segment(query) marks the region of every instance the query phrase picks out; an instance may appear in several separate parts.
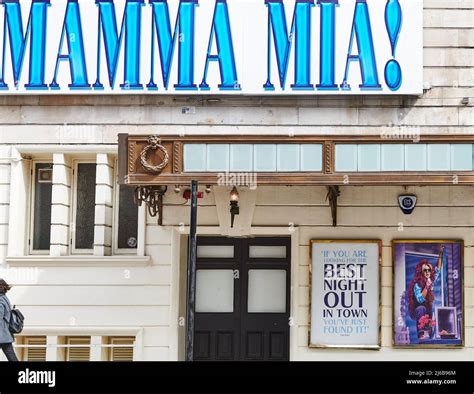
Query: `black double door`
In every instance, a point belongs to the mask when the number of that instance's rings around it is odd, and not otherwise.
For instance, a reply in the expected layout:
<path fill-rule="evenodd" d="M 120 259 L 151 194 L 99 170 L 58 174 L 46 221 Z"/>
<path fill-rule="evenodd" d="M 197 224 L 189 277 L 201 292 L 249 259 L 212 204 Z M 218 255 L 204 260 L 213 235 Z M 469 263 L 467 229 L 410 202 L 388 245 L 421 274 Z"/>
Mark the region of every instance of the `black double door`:
<path fill-rule="evenodd" d="M 211 361 L 240 360 L 284 361 L 289 360 L 290 298 L 290 238 L 262 238 L 240 239 L 208 237 L 198 237 L 196 301 L 194 346 L 194 359 Z"/>

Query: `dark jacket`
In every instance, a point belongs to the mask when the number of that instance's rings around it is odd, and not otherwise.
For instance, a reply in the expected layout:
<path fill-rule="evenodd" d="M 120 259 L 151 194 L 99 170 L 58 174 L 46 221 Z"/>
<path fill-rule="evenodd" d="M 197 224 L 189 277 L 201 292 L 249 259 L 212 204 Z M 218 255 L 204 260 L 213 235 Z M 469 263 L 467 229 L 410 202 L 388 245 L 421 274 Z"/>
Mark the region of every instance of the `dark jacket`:
<path fill-rule="evenodd" d="M 10 302 L 8 298 L 5 294 L 0 294 L 0 343 L 13 343 L 14 341 L 13 335 L 10 333 L 9 326 L 9 322 L 11 315 L 11 306 Z"/>

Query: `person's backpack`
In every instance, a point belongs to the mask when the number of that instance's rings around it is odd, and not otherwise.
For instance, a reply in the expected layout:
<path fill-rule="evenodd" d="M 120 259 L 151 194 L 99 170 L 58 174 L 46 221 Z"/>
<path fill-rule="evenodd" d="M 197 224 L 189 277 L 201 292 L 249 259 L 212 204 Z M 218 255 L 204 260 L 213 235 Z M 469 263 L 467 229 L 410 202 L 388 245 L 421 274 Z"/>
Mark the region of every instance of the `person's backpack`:
<path fill-rule="evenodd" d="M 9 323 L 9 329 L 12 334 L 18 334 L 22 332 L 24 324 L 24 315 L 17 309 L 13 306 Z"/>

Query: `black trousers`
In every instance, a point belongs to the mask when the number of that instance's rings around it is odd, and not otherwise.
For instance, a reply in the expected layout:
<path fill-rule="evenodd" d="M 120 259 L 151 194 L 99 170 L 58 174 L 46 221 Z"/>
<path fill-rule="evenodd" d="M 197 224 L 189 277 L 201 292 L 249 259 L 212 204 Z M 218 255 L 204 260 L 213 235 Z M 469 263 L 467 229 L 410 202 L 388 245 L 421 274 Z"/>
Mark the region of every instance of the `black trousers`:
<path fill-rule="evenodd" d="M 15 353 L 12 343 L 5 343 L 0 345 L 8 361 L 18 361 L 18 359 Z"/>

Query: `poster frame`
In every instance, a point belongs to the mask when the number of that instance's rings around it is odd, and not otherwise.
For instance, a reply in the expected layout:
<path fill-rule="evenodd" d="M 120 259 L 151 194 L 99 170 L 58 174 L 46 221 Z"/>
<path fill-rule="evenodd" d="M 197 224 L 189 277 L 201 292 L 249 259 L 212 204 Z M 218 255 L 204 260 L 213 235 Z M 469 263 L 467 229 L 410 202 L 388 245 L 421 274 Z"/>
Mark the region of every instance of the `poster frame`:
<path fill-rule="evenodd" d="M 308 340 L 308 348 L 331 349 L 350 349 L 359 350 L 363 349 L 368 350 L 380 350 L 382 346 L 382 288 L 381 284 L 382 268 L 382 240 L 378 239 L 311 239 L 310 242 L 309 287 L 309 317 Z M 358 344 L 348 345 L 347 344 L 341 345 L 333 344 L 315 343 L 311 342 L 311 332 L 312 324 L 315 323 L 312 314 L 312 305 L 313 283 L 312 276 L 313 259 L 312 252 L 314 243 L 337 243 L 341 244 L 360 243 L 370 243 L 378 245 L 378 290 L 379 294 L 378 307 L 378 339 L 377 344 L 371 345 L 362 345 Z"/>
<path fill-rule="evenodd" d="M 394 348 L 407 349 L 412 349 L 429 348 L 434 349 L 461 348 L 465 347 L 465 338 L 466 324 L 465 320 L 466 316 L 465 299 L 465 278 L 464 255 L 464 240 L 460 239 L 394 239 L 392 242 L 392 292 L 392 345 Z M 395 271 L 395 246 L 398 244 L 403 244 L 405 243 L 430 243 L 447 244 L 445 243 L 459 244 L 460 246 L 461 288 L 461 297 L 462 323 L 461 327 L 462 331 L 461 336 L 461 343 L 452 345 L 453 344 L 395 344 L 395 302 L 396 298 L 395 289 L 396 282 Z"/>

